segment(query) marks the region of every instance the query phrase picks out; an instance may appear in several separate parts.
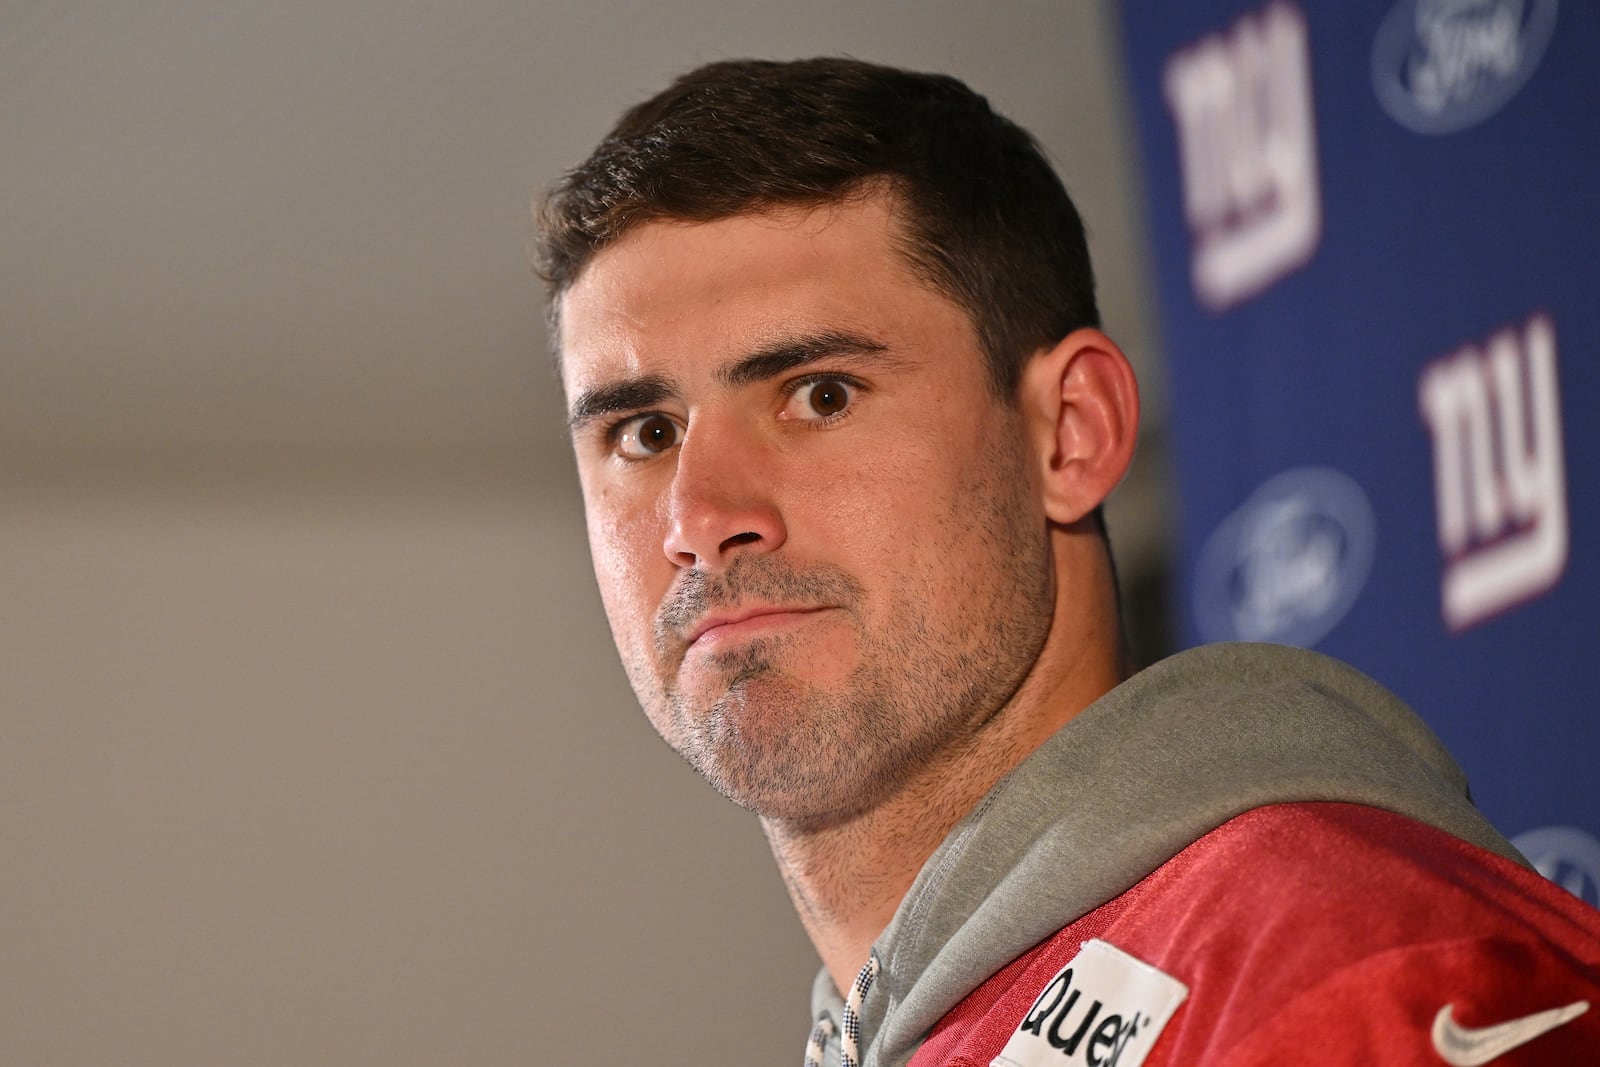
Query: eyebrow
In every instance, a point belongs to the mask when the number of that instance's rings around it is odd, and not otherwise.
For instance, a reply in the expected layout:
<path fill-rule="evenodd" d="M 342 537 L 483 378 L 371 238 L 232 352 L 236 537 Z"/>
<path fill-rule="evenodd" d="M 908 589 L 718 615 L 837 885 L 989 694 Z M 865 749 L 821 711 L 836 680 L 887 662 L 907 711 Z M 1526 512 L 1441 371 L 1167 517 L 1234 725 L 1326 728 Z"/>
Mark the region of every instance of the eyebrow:
<path fill-rule="evenodd" d="M 573 404 L 568 419 L 569 430 L 574 432 L 591 422 L 610 414 L 644 408 L 657 405 L 676 394 L 676 389 L 665 377 L 658 375 L 647 375 L 604 385 L 583 391 Z"/>
<path fill-rule="evenodd" d="M 886 345 L 863 335 L 846 331 L 830 330 L 813 334 L 784 338 L 763 346 L 718 370 L 715 376 L 719 382 L 732 388 L 772 378 L 792 370 L 829 359 L 844 357 L 882 356 L 888 350 Z"/>
<path fill-rule="evenodd" d="M 724 386 L 737 387 L 769 379 L 824 360 L 854 357 L 881 357 L 888 352 L 888 345 L 861 334 L 840 330 L 825 331 L 780 339 L 761 346 L 716 370 L 715 379 Z M 572 405 L 568 420 L 569 430 L 575 432 L 595 420 L 612 414 L 635 411 L 657 405 L 676 396 L 678 388 L 664 376 L 651 374 L 597 386 L 580 394 Z"/>

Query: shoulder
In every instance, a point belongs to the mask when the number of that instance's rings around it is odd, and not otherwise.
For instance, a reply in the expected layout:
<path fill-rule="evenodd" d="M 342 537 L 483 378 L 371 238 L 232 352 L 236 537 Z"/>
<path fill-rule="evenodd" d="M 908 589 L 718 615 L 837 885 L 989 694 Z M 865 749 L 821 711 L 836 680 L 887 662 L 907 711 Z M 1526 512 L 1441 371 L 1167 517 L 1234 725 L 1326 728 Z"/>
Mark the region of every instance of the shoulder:
<path fill-rule="evenodd" d="M 1527 869 L 1411 819 L 1365 806 L 1340 803 L 1295 803 L 1255 808 L 1202 837 L 1127 892 L 1074 922 L 990 979 L 942 1023 L 928 1043 L 949 1053 L 914 1063 L 988 1063 L 1088 939 L 1102 940 L 1184 984 L 1188 996 L 1162 1032 L 1147 1063 L 1275 1062 L 1330 1041 L 1328 1056 L 1308 1057 L 1317 1062 L 1442 1062 L 1432 1053 L 1431 1029 L 1447 1004 L 1454 1024 L 1473 1028 L 1585 1001 L 1595 1009 L 1550 1031 L 1547 1050 L 1566 1040 L 1600 1044 L 1600 914 Z"/>
<path fill-rule="evenodd" d="M 1600 953 L 1600 914 L 1533 871 L 1413 819 L 1364 805 L 1326 802 L 1269 805 L 1244 813 L 1193 843 L 1118 900 L 1118 931 L 1138 943 L 1177 941 L 1239 965 L 1229 948 L 1256 958 L 1270 945 L 1285 962 L 1315 956 L 1330 963 L 1444 938 L 1530 934 Z"/>

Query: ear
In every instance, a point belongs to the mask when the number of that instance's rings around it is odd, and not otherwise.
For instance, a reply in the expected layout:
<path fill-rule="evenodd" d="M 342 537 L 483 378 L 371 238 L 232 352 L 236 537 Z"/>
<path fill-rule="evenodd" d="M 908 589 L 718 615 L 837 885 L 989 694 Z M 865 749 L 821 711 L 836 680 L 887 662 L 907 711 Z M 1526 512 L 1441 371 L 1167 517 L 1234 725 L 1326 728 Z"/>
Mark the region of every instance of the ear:
<path fill-rule="evenodd" d="M 1106 335 L 1095 329 L 1080 329 L 1070 334 L 1052 348 L 1038 352 L 1023 369 L 1019 401 L 1040 467 L 1044 508 L 1048 519 L 1067 526 L 1091 514 L 1120 482 L 1130 467 L 1135 448 L 1139 417 L 1139 399 L 1136 379 L 1125 355 Z"/>

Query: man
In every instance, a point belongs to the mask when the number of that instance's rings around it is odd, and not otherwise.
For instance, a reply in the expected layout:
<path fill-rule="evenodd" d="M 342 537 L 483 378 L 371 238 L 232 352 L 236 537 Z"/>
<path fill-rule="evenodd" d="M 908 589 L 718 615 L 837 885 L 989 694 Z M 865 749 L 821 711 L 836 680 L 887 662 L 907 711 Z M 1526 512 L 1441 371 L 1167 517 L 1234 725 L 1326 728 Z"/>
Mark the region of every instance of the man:
<path fill-rule="evenodd" d="M 1574 1062 L 1600 1041 L 1600 926 L 1594 912 L 1532 873 L 1468 802 L 1460 772 L 1422 723 L 1371 680 L 1314 654 L 1255 645 L 1193 650 L 1127 680 L 1113 568 L 1098 509 L 1131 463 L 1138 420 L 1137 389 L 1125 355 L 1098 329 L 1089 259 L 1079 216 L 1032 140 L 957 81 L 843 60 L 713 63 L 630 111 L 588 160 L 561 180 L 541 209 L 541 257 L 599 587 L 628 676 L 652 724 L 711 784 L 760 818 L 799 914 L 822 959 L 806 1062 L 900 1064 L 1403 1062 Z"/>

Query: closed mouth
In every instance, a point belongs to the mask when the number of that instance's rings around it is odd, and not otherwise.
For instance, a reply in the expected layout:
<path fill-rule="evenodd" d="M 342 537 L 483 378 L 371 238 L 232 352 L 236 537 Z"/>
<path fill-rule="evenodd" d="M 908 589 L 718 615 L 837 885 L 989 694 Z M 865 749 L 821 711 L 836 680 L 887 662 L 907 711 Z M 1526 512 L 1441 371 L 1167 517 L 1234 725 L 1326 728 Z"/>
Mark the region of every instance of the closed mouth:
<path fill-rule="evenodd" d="M 715 612 L 703 616 L 690 631 L 686 644 L 691 647 L 705 639 L 711 641 L 780 626 L 803 616 L 815 614 L 828 609 L 821 607 L 800 607 L 777 605 L 744 608 L 731 612 Z"/>

